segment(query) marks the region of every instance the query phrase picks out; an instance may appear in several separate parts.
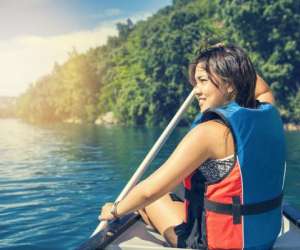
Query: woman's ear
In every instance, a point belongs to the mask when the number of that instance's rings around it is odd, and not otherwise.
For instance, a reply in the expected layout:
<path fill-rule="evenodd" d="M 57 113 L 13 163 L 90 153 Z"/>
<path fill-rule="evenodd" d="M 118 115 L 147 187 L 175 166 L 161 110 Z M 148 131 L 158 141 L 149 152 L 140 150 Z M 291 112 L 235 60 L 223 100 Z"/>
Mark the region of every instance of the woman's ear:
<path fill-rule="evenodd" d="M 232 100 L 234 98 L 235 94 L 235 89 L 233 85 L 232 84 L 228 84 L 227 87 L 227 89 L 228 99 Z"/>
<path fill-rule="evenodd" d="M 229 85 L 227 89 L 228 93 L 230 94 L 234 93 L 234 89 L 232 85 Z"/>

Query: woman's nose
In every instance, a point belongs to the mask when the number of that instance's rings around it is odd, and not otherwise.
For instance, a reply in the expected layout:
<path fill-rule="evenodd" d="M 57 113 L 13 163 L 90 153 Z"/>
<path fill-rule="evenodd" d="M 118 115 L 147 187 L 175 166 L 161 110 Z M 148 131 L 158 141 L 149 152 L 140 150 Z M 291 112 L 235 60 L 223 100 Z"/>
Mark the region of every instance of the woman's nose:
<path fill-rule="evenodd" d="M 196 84 L 194 87 L 194 93 L 197 95 L 202 94 L 202 91 L 199 85 L 200 84 Z"/>

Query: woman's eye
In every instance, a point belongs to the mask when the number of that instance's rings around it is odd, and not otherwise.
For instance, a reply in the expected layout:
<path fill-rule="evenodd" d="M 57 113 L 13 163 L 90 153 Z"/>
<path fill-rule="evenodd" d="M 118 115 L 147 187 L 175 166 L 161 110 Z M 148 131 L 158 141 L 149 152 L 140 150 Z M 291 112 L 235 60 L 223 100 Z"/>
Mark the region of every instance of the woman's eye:
<path fill-rule="evenodd" d="M 203 78 L 197 78 L 197 82 L 203 82 Z"/>

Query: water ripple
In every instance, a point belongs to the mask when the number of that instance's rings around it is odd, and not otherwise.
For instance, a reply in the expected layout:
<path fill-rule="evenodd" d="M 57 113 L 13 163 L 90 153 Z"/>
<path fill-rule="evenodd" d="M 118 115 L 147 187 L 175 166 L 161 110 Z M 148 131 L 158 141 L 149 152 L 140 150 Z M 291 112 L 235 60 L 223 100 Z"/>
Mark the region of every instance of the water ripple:
<path fill-rule="evenodd" d="M 161 129 L 130 128 L 118 127 L 79 126 L 61 124 L 36 127 L 16 120 L 0 120 L 0 249 L 73 249 L 85 240 L 92 232 L 98 223 L 96 219 L 102 204 L 115 199 L 117 195 L 140 163 L 161 132 Z M 287 180 L 285 199 L 300 206 L 299 193 L 300 163 L 300 133 L 288 134 L 287 138 L 289 146 Z M 173 135 L 168 146 L 164 148 L 155 161 L 151 169 L 161 164 L 174 148 L 177 143 L 186 131 L 178 129 Z"/>

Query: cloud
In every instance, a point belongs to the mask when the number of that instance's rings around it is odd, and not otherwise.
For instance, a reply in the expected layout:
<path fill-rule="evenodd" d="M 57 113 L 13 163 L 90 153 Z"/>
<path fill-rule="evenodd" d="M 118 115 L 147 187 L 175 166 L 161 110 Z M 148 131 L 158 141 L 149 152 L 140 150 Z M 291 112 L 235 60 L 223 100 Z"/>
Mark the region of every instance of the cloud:
<path fill-rule="evenodd" d="M 26 90 L 30 83 L 34 82 L 41 77 L 50 73 L 55 62 L 62 63 L 68 58 L 68 54 L 74 48 L 79 52 L 84 52 L 91 48 L 105 44 L 109 36 L 117 35 L 116 22 L 124 22 L 127 18 L 120 18 L 110 22 L 103 22 L 93 29 L 67 33 L 62 35 L 42 36 L 31 35 L 21 36 L 5 40 L 0 40 L 0 67 L 1 71 L 0 80 L 0 96 L 15 96 L 19 95 Z M 145 19 L 153 14 L 150 12 L 140 12 L 128 17 L 134 22 Z M 118 10 L 113 10 L 111 14 L 115 11 L 116 14 Z"/>
<path fill-rule="evenodd" d="M 0 66 L 1 70 L 0 81 L 0 96 L 6 95 L 10 96 L 14 96 L 18 95 L 26 89 L 28 85 L 36 80 L 43 75 L 51 72 L 54 62 L 63 63 L 68 57 L 68 53 L 74 48 L 79 52 L 85 52 L 90 48 L 99 46 L 105 44 L 109 36 L 117 35 L 117 31 L 113 23 L 99 26 L 95 29 L 69 33 L 62 35 L 44 37 L 42 36 L 23 36 L 8 40 L 0 41 Z"/>

